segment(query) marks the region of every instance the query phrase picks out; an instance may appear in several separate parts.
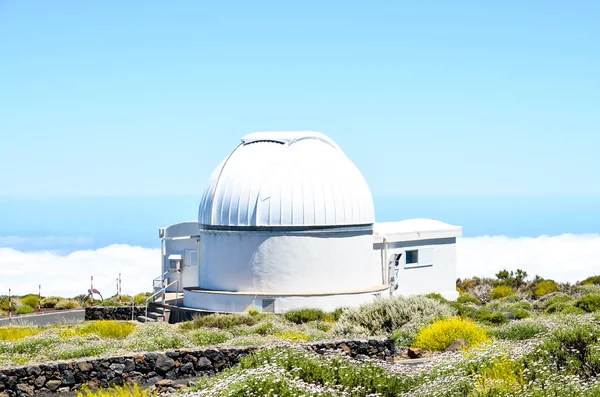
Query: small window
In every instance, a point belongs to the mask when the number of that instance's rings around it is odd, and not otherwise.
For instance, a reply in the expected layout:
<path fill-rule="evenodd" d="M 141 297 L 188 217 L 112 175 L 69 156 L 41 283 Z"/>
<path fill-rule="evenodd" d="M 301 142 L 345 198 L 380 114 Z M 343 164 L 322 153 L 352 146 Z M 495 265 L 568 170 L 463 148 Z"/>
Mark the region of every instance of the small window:
<path fill-rule="evenodd" d="M 406 261 L 406 265 L 415 265 L 419 263 L 418 260 L 418 250 L 412 250 L 410 251 L 406 251 L 405 255 Z"/>
<path fill-rule="evenodd" d="M 180 260 L 169 260 L 169 266 L 171 270 L 175 270 L 179 268 L 179 264 Z"/>
<path fill-rule="evenodd" d="M 262 302 L 262 310 L 263 312 L 267 312 L 274 313 L 275 307 L 274 309 L 274 304 L 275 300 L 273 299 L 263 299 Z"/>

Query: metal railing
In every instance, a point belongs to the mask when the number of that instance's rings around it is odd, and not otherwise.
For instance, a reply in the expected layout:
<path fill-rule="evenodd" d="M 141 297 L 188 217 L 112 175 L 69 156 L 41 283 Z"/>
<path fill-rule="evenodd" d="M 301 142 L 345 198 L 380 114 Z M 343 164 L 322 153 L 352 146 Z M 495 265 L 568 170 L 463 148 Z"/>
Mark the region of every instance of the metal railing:
<path fill-rule="evenodd" d="M 151 300 L 157 295 L 162 293 L 163 318 L 163 321 L 165 321 L 166 317 L 164 313 L 165 297 L 166 289 L 175 284 L 176 286 L 176 306 L 179 302 L 179 280 L 175 280 L 167 285 L 165 285 L 168 280 L 164 278 L 163 283 L 163 287 L 148 298 L 146 299 L 145 306 L 145 317 L 148 318 L 148 305 Z"/>
<path fill-rule="evenodd" d="M 164 284 L 165 277 L 168 273 L 168 271 L 165 271 L 162 275 L 158 277 L 153 280 L 153 290 L 155 293 L 159 291 L 161 291 L 160 290 Z"/>

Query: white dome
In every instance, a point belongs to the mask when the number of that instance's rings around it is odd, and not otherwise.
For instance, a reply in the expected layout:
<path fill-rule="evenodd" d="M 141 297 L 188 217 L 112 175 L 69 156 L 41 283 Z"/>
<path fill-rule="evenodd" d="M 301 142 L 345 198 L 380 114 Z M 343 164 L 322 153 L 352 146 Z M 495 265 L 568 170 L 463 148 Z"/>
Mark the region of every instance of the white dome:
<path fill-rule="evenodd" d="M 318 132 L 259 132 L 242 137 L 242 143 L 214 170 L 201 200 L 199 212 L 199 224 L 206 226 L 291 227 L 365 225 L 374 223 L 374 207 L 370 190 L 363 176 L 354 164 L 330 138 Z"/>

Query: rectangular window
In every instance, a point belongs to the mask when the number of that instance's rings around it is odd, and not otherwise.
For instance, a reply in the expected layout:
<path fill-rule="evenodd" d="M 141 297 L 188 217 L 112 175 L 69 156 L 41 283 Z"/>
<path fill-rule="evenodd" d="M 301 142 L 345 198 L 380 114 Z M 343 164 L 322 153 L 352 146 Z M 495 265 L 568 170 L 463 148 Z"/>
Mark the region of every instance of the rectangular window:
<path fill-rule="evenodd" d="M 406 259 L 405 264 L 405 268 L 433 266 L 434 262 L 434 256 L 435 252 L 433 248 L 424 248 L 417 250 L 409 250 L 405 252 L 405 257 Z"/>
<path fill-rule="evenodd" d="M 416 265 L 419 263 L 418 259 L 419 255 L 418 254 L 418 250 L 409 250 L 411 251 L 406 251 L 405 255 L 406 261 L 406 265 Z"/>

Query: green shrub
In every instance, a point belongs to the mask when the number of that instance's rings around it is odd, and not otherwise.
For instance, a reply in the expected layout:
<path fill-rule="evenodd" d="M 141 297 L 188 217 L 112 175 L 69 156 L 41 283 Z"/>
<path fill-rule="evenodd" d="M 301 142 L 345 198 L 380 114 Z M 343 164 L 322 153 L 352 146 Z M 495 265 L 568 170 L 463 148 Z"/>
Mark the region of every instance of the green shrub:
<path fill-rule="evenodd" d="M 577 300 L 574 304 L 574 306 L 583 310 L 589 313 L 593 312 L 600 311 L 600 295 L 587 295 Z"/>
<path fill-rule="evenodd" d="M 513 303 L 520 302 L 522 298 L 520 296 L 516 295 L 512 295 L 501 298 L 498 301 L 505 304 L 509 303 Z"/>
<path fill-rule="evenodd" d="M 478 345 L 489 341 L 486 330 L 480 327 L 472 321 L 459 318 L 448 318 L 439 320 L 424 328 L 416 335 L 416 341 L 413 346 L 432 351 L 443 351 L 456 340 L 462 339 L 468 342 L 469 346 L 474 347 Z"/>
<path fill-rule="evenodd" d="M 32 308 L 37 308 L 38 304 L 38 295 L 29 294 L 21 298 L 20 299 L 21 303 L 24 305 L 30 306 Z"/>
<path fill-rule="evenodd" d="M 47 297 L 42 299 L 40 303 L 42 308 L 54 308 L 55 306 L 62 298 L 55 296 L 50 296 L 52 297 Z"/>
<path fill-rule="evenodd" d="M 17 314 L 29 314 L 34 312 L 34 310 L 31 306 L 25 305 L 21 305 L 23 306 L 18 307 L 15 312 Z"/>
<path fill-rule="evenodd" d="M 490 294 L 491 299 L 498 299 L 513 295 L 515 294 L 515 292 L 511 287 L 503 285 L 498 285 L 500 286 L 495 287 Z"/>
<path fill-rule="evenodd" d="M 233 338 L 232 334 L 228 332 L 216 329 L 200 329 L 192 331 L 188 334 L 188 338 L 194 345 L 201 346 L 216 345 L 224 342 Z"/>
<path fill-rule="evenodd" d="M 475 313 L 475 317 L 477 321 L 487 324 L 494 325 L 500 325 L 505 323 L 509 321 L 509 319 L 504 313 L 500 312 L 493 312 L 489 309 L 484 307 L 480 309 Z"/>
<path fill-rule="evenodd" d="M 577 307 L 571 306 L 569 306 L 565 308 L 564 309 L 561 313 L 564 314 L 572 314 L 579 315 L 587 313 L 583 310 Z"/>
<path fill-rule="evenodd" d="M 65 299 L 63 299 L 56 303 L 55 308 L 57 310 L 62 310 L 75 309 L 80 307 L 79 303 L 77 301 L 73 300 Z"/>
<path fill-rule="evenodd" d="M 511 340 L 525 340 L 533 338 L 548 331 L 547 326 L 538 322 L 529 320 L 525 321 L 520 321 L 512 322 L 492 331 L 492 335 L 500 339 Z"/>
<path fill-rule="evenodd" d="M 300 324 L 305 323 L 312 321 L 325 320 L 325 314 L 322 309 L 310 308 L 302 308 L 300 309 L 296 309 L 285 312 L 284 317 L 287 320 L 296 324 Z"/>
<path fill-rule="evenodd" d="M 101 301 L 94 302 L 95 307 L 96 306 L 107 307 L 115 307 L 122 306 L 122 305 L 118 300 L 110 298 L 111 299 L 105 299 Z"/>
<path fill-rule="evenodd" d="M 586 378 L 595 377 L 600 375 L 600 360 L 598 356 L 598 342 L 600 339 L 600 327 L 587 324 L 575 324 L 565 328 L 558 328 L 551 332 L 549 337 L 539 348 L 539 355 L 543 357 L 546 356 L 550 366 L 554 366 L 557 371 L 573 374 Z"/>
<path fill-rule="evenodd" d="M 550 305 L 546 308 L 545 312 L 549 314 L 559 313 L 568 314 L 582 314 L 586 313 L 582 309 L 575 307 L 568 303 L 564 302 L 558 302 Z"/>
<path fill-rule="evenodd" d="M 514 318 L 518 320 L 527 318 L 531 316 L 530 312 L 526 310 L 522 309 L 517 309 L 513 311 Z"/>
<path fill-rule="evenodd" d="M 561 293 L 552 293 L 543 297 L 540 303 L 536 303 L 536 306 L 545 310 L 550 306 L 556 303 L 563 303 L 570 302 L 573 298 L 567 294 Z"/>
<path fill-rule="evenodd" d="M 534 292 L 537 297 L 541 297 L 554 292 L 558 292 L 559 289 L 557 284 L 554 281 L 550 280 L 543 280 L 537 284 Z"/>
<path fill-rule="evenodd" d="M 146 302 L 146 301 L 151 294 L 146 294 L 142 293 L 134 296 L 134 305 L 137 306 L 145 306 Z"/>
<path fill-rule="evenodd" d="M 437 293 L 430 293 L 426 295 L 425 296 L 425 297 L 437 300 L 443 303 L 447 303 L 448 302 L 441 294 Z"/>
<path fill-rule="evenodd" d="M 348 330 L 363 330 L 370 335 L 389 335 L 398 330 L 408 323 L 419 324 L 425 324 L 438 318 L 448 317 L 455 314 L 455 310 L 449 306 L 433 299 L 422 296 L 416 296 L 408 297 L 397 296 L 389 298 L 376 300 L 356 308 L 349 308 L 344 311 L 339 321 L 334 327 L 334 333 L 343 334 Z"/>
<path fill-rule="evenodd" d="M 183 323 L 179 326 L 185 329 L 210 328 L 227 329 L 241 325 L 246 325 L 251 326 L 256 324 L 259 322 L 260 316 L 247 314 L 248 313 L 234 313 L 230 314 L 213 314 L 202 316 L 196 316 L 192 321 Z"/>
<path fill-rule="evenodd" d="M 510 306 L 510 309 L 513 310 L 521 309 L 529 311 L 533 310 L 531 304 L 528 302 L 524 301 L 520 301 Z"/>
<path fill-rule="evenodd" d="M 600 285 L 600 275 L 596 275 L 598 276 L 592 276 L 587 278 L 580 283 L 583 285 Z"/>
<path fill-rule="evenodd" d="M 339 321 L 344 310 L 344 308 L 338 308 L 334 310 L 334 311 L 326 313 L 324 321 L 331 322 L 335 322 Z"/>
<path fill-rule="evenodd" d="M 479 306 L 483 303 L 478 299 L 478 298 L 470 294 L 466 293 L 462 295 L 461 295 L 457 298 L 456 302 L 461 304 L 466 303 L 472 303 Z"/>

